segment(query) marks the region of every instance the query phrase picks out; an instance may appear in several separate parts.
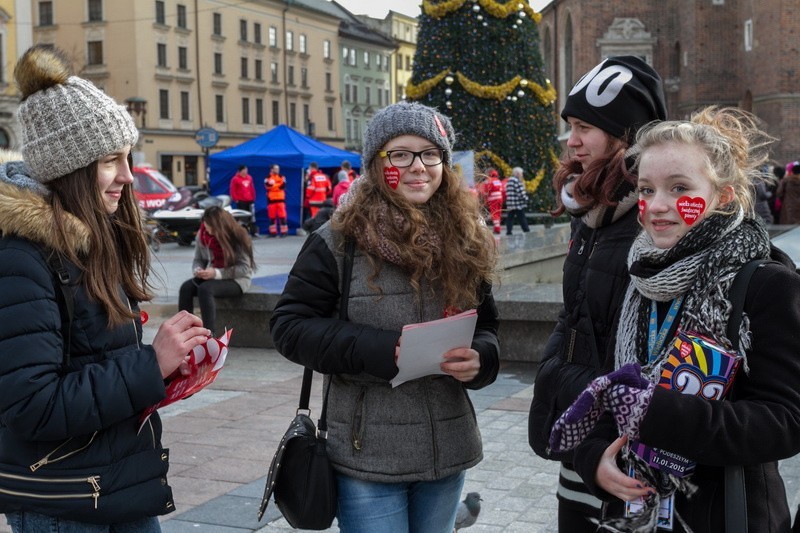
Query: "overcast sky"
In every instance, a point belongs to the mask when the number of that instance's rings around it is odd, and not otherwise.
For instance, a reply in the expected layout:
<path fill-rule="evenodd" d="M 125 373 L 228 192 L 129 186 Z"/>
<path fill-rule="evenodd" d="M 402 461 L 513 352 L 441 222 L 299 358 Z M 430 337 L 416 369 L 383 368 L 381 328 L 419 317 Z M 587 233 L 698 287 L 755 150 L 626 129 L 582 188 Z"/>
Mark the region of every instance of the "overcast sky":
<path fill-rule="evenodd" d="M 414 17 L 420 14 L 421 10 L 421 0 L 393 0 L 389 1 L 379 0 L 336 0 L 342 5 L 354 14 L 366 14 L 372 17 L 379 18 L 384 18 L 388 13 L 390 9 Z M 528 0 L 533 9 L 538 11 L 544 6 L 550 3 L 551 0 Z"/>

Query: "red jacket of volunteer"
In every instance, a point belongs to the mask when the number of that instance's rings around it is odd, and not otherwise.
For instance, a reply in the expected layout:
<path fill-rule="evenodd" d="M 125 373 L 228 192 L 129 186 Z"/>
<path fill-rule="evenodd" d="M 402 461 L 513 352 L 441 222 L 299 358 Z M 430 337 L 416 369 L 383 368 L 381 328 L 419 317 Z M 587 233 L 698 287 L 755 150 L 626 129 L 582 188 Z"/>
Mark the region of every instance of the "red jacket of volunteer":
<path fill-rule="evenodd" d="M 306 196 L 310 203 L 317 203 L 321 204 L 332 192 L 332 186 L 330 180 L 327 175 L 318 170 L 312 174 L 311 174 L 306 191 Z"/>
<path fill-rule="evenodd" d="M 240 173 L 235 174 L 230 183 L 230 192 L 231 200 L 235 202 L 253 202 L 255 199 L 255 191 L 253 179 L 249 174 L 242 176 Z"/>

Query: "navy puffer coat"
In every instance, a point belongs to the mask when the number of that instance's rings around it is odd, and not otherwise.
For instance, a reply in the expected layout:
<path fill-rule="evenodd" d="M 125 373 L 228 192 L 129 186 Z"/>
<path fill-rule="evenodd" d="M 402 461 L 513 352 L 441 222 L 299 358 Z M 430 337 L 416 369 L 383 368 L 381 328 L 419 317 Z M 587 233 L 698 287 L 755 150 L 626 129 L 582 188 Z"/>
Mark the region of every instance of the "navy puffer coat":
<path fill-rule="evenodd" d="M 69 335 L 71 362 L 65 365 L 60 291 L 46 258 L 51 250 L 64 251 L 53 235 L 53 213 L 42 195 L 13 183 L 13 172 L 24 172 L 25 166 L 16 163 L 0 165 L 0 366 L 0 512 L 27 510 L 92 523 L 118 523 L 174 511 L 171 489 L 167 484 L 168 454 L 160 445 L 161 425 L 156 413 L 140 428 L 139 416 L 145 408 L 164 398 L 165 388 L 153 347 L 141 344 L 141 325 L 137 320 L 109 330 L 105 310 L 88 297 L 77 267 L 67 262 L 74 296 L 74 314 Z M 69 244 L 77 252 L 87 252 L 88 228 L 70 216 Z M 81 477 L 80 484 L 52 483 L 53 478 Z M 59 496 L 78 493 L 85 496 L 69 500 Z M 15 497 L 10 492 L 26 492 L 28 497 Z M 136 302 L 130 302 L 132 310 L 137 311 Z M 12 479 L 4 473 L 20 476 Z"/>

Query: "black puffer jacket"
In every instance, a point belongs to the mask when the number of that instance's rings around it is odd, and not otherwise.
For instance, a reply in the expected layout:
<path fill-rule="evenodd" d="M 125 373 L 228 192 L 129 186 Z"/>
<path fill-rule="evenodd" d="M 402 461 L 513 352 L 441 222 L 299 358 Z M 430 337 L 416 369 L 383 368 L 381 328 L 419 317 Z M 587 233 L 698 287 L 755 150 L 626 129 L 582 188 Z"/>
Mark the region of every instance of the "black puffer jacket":
<path fill-rule="evenodd" d="M 596 228 L 590 227 L 580 219 L 573 219 L 570 248 L 563 267 L 563 293 L 564 305 L 554 332 L 549 339 L 537 374 L 529 419 L 529 443 L 536 453 L 548 459 L 572 462 L 572 453 L 551 454 L 548 449 L 550 430 L 557 417 L 571 404 L 592 378 L 612 368 L 616 326 L 622 302 L 630 279 L 626 262 L 629 249 L 640 228 L 637 219 L 637 211 L 634 206 L 613 223 L 601 224 Z M 566 370 L 563 364 L 566 360 L 572 363 Z"/>
<path fill-rule="evenodd" d="M 70 365 L 65 365 L 59 289 L 45 257 L 47 250 L 59 250 L 59 242 L 53 236 L 52 210 L 40 195 L 7 182 L 8 165 L 1 165 L 0 174 L 0 366 L 0 513 L 25 509 L 92 523 L 117 523 L 174 511 L 170 487 L 165 483 L 169 456 L 160 443 L 161 425 L 157 414 L 153 414 L 140 430 L 139 416 L 145 408 L 164 398 L 165 389 L 153 347 L 141 344 L 141 323 L 134 321 L 109 330 L 104 308 L 89 299 L 76 266 L 66 262 L 73 283 L 74 313 L 70 331 Z M 69 245 L 78 251 L 87 251 L 88 228 L 70 216 Z M 56 477 L 83 477 L 78 484 L 55 484 L 49 481 Z M 85 498 L 67 500 L 51 496 L 66 493 L 84 493 Z M 33 495 L 21 499 L 10 496 L 8 490 L 27 492 Z M 16 474 L 27 478 L 12 480 L 2 474 Z M 134 312 L 138 309 L 135 302 L 129 302 Z"/>

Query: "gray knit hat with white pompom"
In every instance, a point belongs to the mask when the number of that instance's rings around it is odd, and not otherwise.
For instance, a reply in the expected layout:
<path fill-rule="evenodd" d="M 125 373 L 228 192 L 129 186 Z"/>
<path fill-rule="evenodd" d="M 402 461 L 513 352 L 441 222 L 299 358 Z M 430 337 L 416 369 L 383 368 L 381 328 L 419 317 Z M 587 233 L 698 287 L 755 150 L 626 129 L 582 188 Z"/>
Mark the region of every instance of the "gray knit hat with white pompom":
<path fill-rule="evenodd" d="M 129 112 L 89 81 L 69 74 L 69 67 L 62 54 L 50 47 L 34 46 L 21 57 L 14 72 L 15 79 L 23 98 L 17 112 L 23 140 L 22 151 L 25 162 L 31 167 L 33 178 L 43 184 L 89 165 L 104 156 L 134 145 L 138 138 L 138 131 Z"/>
<path fill-rule="evenodd" d="M 455 133 L 450 119 L 433 108 L 416 102 L 401 101 L 379 110 L 368 123 L 364 133 L 362 156 L 362 168 L 368 168 L 379 151 L 387 142 L 396 137 L 403 135 L 414 135 L 425 138 L 443 150 L 444 154 L 443 163 L 449 167 L 452 166 L 452 149 L 455 142 Z"/>

